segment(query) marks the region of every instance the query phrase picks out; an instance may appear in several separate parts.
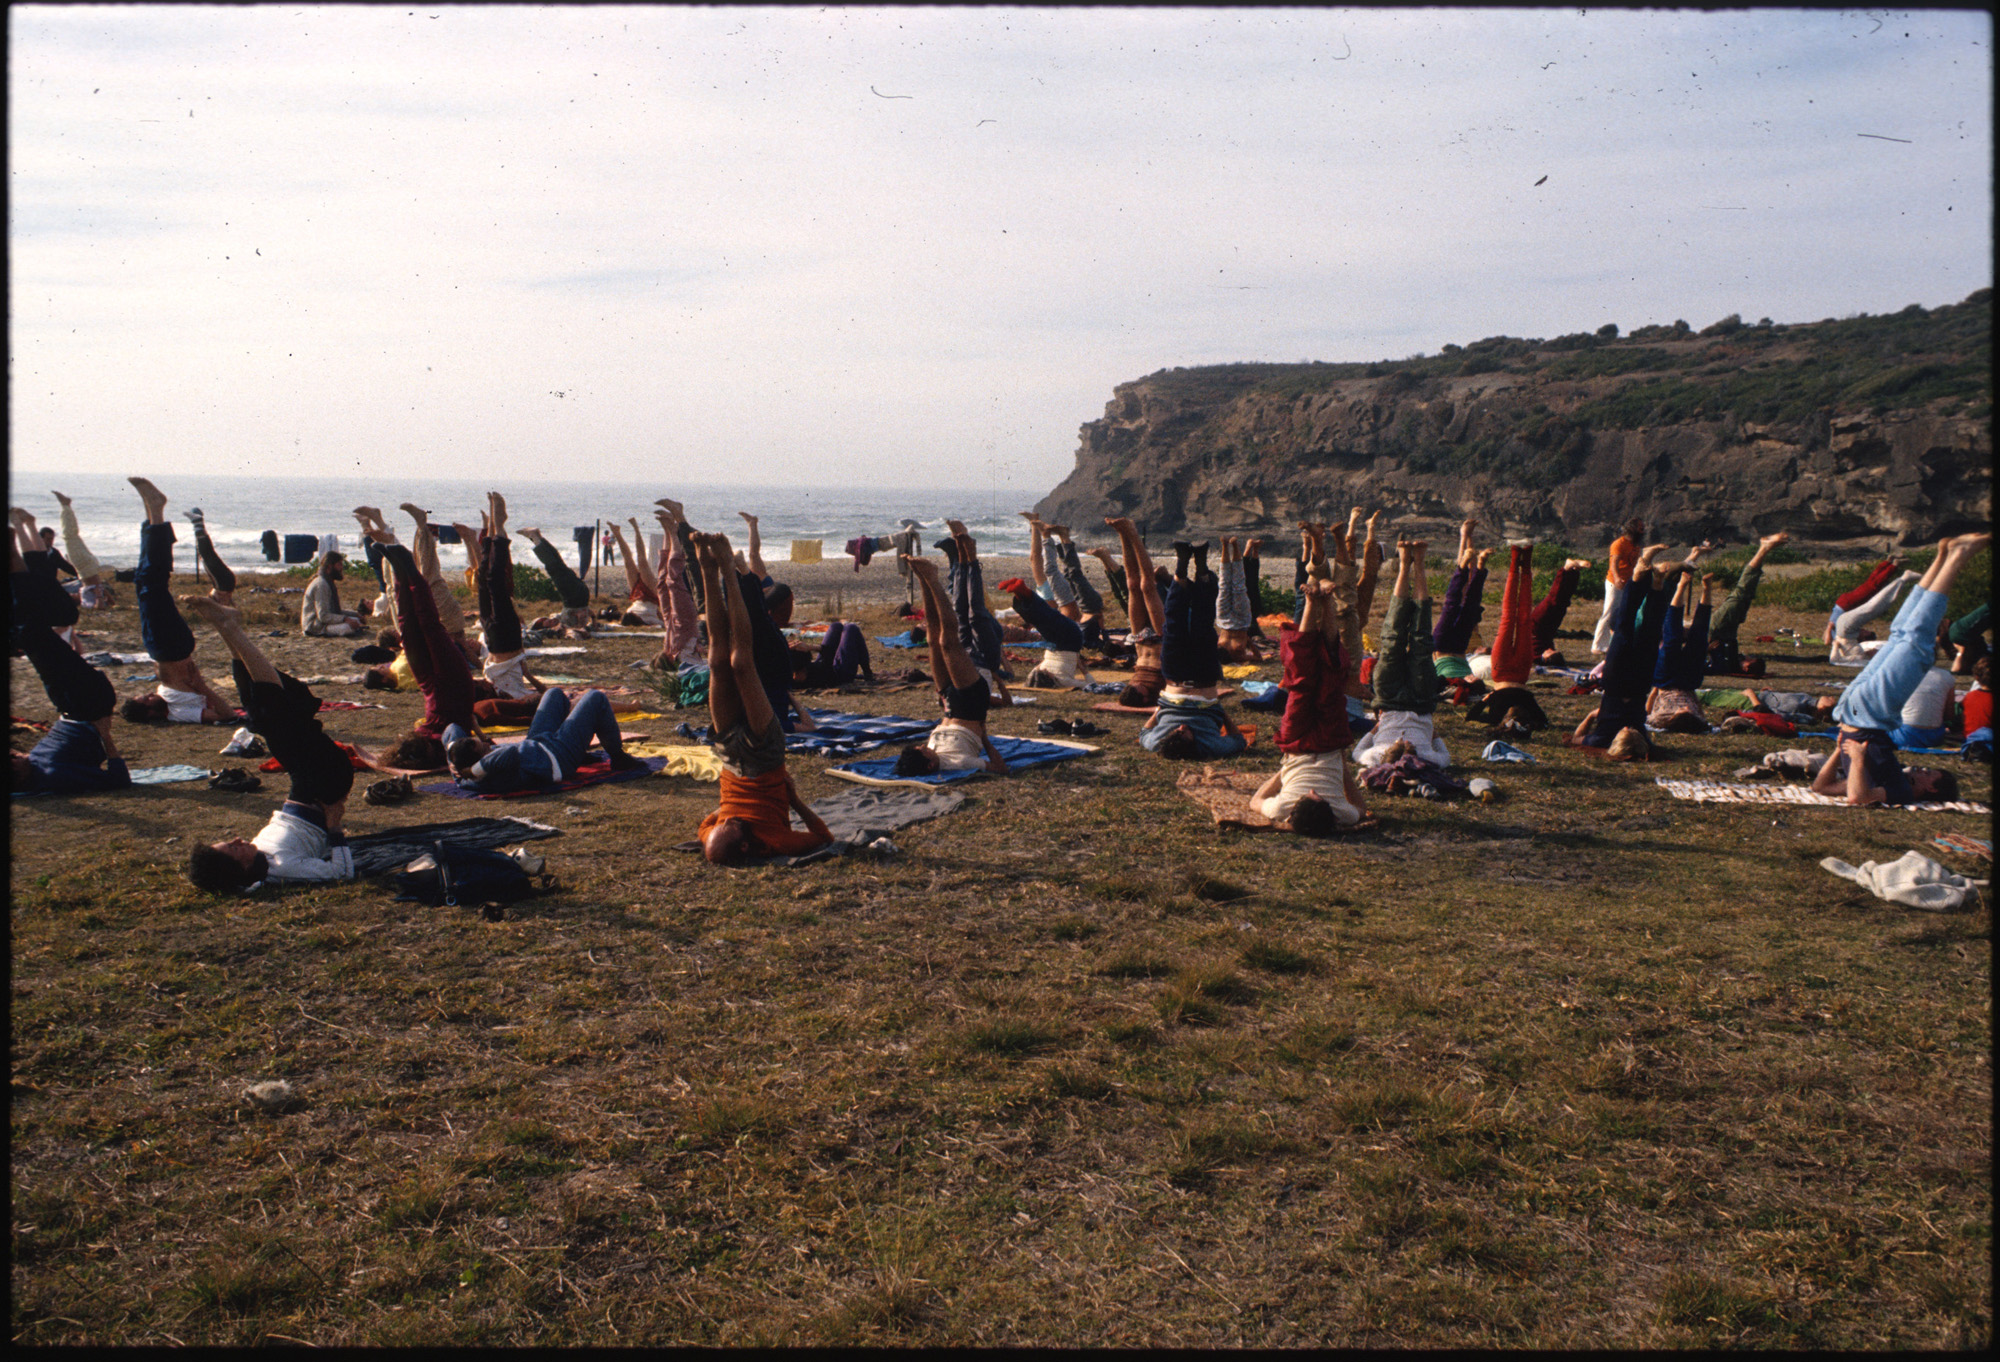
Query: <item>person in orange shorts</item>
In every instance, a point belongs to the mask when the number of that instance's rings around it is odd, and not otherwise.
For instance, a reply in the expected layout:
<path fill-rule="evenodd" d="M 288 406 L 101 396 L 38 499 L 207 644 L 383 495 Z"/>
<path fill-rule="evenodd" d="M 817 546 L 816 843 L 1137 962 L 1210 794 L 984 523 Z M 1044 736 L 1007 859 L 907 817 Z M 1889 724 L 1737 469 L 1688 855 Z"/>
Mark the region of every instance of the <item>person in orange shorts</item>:
<path fill-rule="evenodd" d="M 758 677 L 750 620 L 728 538 L 721 534 L 696 534 L 689 538 L 703 579 L 709 646 L 710 678 L 708 692 L 713 747 L 722 761 L 719 807 L 697 829 L 704 855 L 712 863 L 723 866 L 753 857 L 801 854 L 834 840 L 826 824 L 802 801 L 785 765 L 785 734 Z M 801 832 L 790 825 L 794 810 L 807 826 Z"/>

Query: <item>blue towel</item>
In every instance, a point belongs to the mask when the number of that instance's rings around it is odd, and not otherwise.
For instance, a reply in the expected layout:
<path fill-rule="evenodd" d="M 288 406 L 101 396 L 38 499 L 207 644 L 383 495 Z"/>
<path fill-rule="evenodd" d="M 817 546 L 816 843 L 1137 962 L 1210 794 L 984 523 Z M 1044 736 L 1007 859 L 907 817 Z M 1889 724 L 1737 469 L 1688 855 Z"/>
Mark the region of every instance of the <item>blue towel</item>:
<path fill-rule="evenodd" d="M 1083 749 L 1044 742 L 993 735 L 989 735 L 994 747 L 1008 764 L 1010 773 L 1088 755 Z M 895 772 L 896 758 L 879 758 L 871 760 L 849 763 L 832 768 L 875 779 L 905 781 L 915 784 L 940 785 L 966 780 L 985 773 L 977 769 L 942 772 L 921 776 L 898 776 Z"/>
<path fill-rule="evenodd" d="M 1527 752 L 1501 740 L 1494 740 L 1488 744 L 1481 754 L 1482 759 L 1489 762 L 1539 762 L 1538 758 Z"/>
<path fill-rule="evenodd" d="M 917 719 L 893 715 L 871 715 L 823 709 L 807 709 L 819 728 L 811 732 L 793 732 L 786 735 L 787 753 L 848 756 L 892 743 L 907 743 L 925 739 L 936 724 L 936 719 Z M 702 743 L 712 742 L 711 728 L 682 723 L 674 730 L 677 735 Z"/>
<path fill-rule="evenodd" d="M 877 642 L 885 647 L 901 649 L 912 649 L 928 645 L 919 643 L 914 639 L 912 631 L 905 631 L 900 634 L 892 636 L 875 636 Z"/>

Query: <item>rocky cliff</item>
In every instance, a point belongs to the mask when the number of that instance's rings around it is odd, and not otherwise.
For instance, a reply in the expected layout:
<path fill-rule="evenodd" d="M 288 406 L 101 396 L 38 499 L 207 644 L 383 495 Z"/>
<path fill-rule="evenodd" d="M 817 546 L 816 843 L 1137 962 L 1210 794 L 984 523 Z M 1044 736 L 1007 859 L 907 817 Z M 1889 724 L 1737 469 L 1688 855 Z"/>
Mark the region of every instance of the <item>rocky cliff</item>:
<path fill-rule="evenodd" d="M 1165 371 L 1117 387 L 1102 419 L 1084 425 L 1075 471 L 1037 506 L 1044 518 L 1088 527 L 1113 512 L 1129 515 L 1152 535 L 1290 529 L 1302 516 L 1342 517 L 1350 504 L 1388 511 L 1388 519 L 1437 538 L 1471 515 L 1505 536 L 1532 535 L 1587 548 L 1606 543 L 1633 514 L 1670 542 L 1744 540 L 1780 529 L 1829 549 L 1914 545 L 1990 524 L 1991 442 L 1990 290 L 1951 307 L 1796 326 L 1744 325 L 1734 317 L 1696 334 L 1680 322 L 1619 339 L 1605 331 L 1542 341 L 1496 337 L 1432 357 L 1369 365 L 1235 365 Z"/>

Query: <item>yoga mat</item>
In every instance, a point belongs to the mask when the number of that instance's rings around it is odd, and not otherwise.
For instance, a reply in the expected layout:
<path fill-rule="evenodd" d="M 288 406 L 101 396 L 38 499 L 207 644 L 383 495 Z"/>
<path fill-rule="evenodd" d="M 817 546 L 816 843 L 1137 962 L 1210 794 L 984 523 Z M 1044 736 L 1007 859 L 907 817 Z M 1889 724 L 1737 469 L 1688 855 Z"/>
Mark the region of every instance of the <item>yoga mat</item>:
<path fill-rule="evenodd" d="M 1031 740 L 989 735 L 995 749 L 1008 764 L 1009 774 L 1097 752 L 1102 749 L 1090 744 L 1050 739 Z M 827 774 L 860 784 L 937 786 L 954 783 L 987 774 L 981 769 L 950 771 L 921 776 L 897 776 L 894 772 L 896 758 L 884 758 L 832 767 Z"/>
<path fill-rule="evenodd" d="M 511 799 L 563 793 L 600 784 L 615 783 L 654 775 L 665 765 L 661 758 L 639 758 L 641 766 L 623 771 L 613 771 L 607 762 L 585 763 L 571 780 L 546 789 L 530 788 L 499 794 L 489 794 L 461 787 L 454 782 L 442 782 L 417 787 L 422 792 L 469 799 Z"/>
<path fill-rule="evenodd" d="M 357 877 L 375 876 L 399 870 L 412 859 L 432 850 L 432 843 L 441 841 L 455 848 L 493 850 L 506 845 L 561 835 L 559 829 L 521 817 L 483 817 L 410 826 L 350 837 L 347 842 Z"/>
<path fill-rule="evenodd" d="M 810 707 L 807 711 L 819 728 L 810 732 L 797 732 L 786 735 L 787 753 L 849 756 L 891 743 L 907 743 L 924 739 L 936 725 L 937 719 L 920 719 L 894 715 L 871 715 Z M 675 732 L 705 745 L 712 737 L 709 726 L 684 725 Z"/>
<path fill-rule="evenodd" d="M 1251 800 L 1268 776 L 1252 772 L 1220 771 L 1208 766 L 1201 771 L 1185 770 L 1176 778 L 1176 787 L 1189 798 L 1207 808 L 1216 824 L 1254 830 L 1275 830 L 1276 824 L 1252 807 Z M 1379 819 L 1365 813 L 1355 825 L 1338 827 L 1335 835 L 1344 836 L 1373 831 L 1380 827 Z"/>
<path fill-rule="evenodd" d="M 1779 805 L 1798 805 L 1845 809 L 1854 808 L 1840 798 L 1818 794 L 1803 786 L 1738 784 L 1703 780 L 1678 781 L 1656 776 L 1655 783 L 1674 798 L 1698 802 Z M 1875 805 L 1868 808 L 1895 808 L 1909 811 L 1987 814 L 1991 811 L 1983 804 L 1961 801 L 1893 805 Z"/>
<path fill-rule="evenodd" d="M 134 785 L 156 785 L 209 779 L 212 772 L 202 767 L 184 764 L 175 764 L 149 768 L 131 769 L 129 773 Z"/>

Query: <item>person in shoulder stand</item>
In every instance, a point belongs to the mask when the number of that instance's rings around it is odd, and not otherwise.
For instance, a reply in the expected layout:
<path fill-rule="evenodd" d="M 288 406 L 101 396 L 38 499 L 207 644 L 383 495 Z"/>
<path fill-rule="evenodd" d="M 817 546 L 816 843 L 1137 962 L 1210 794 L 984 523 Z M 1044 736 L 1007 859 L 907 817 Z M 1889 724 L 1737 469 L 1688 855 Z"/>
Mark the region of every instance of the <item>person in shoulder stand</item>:
<path fill-rule="evenodd" d="M 1945 788 L 1917 789 L 1899 761 L 1890 733 L 1902 723 L 1902 710 L 1933 669 L 1949 591 L 1966 562 L 1991 542 L 1991 534 L 1972 534 L 1940 542 L 1936 556 L 1898 612 L 1888 638 L 1845 691 L 1833 714 L 1840 727 L 1835 750 L 1816 775 L 1811 789 L 1823 795 L 1842 797 L 1849 805 L 1906 804 L 1929 798 L 1956 798 L 1955 780 Z"/>
<path fill-rule="evenodd" d="M 726 535 L 695 533 L 689 542 L 701 574 L 709 644 L 710 680 L 708 690 L 712 744 L 722 762 L 719 805 L 697 828 L 705 858 L 721 866 L 758 856 L 802 854 L 834 840 L 825 823 L 802 801 L 787 768 L 785 734 L 760 679 L 742 577 L 737 573 Z M 804 832 L 790 826 L 795 811 L 806 825 Z"/>
<path fill-rule="evenodd" d="M 220 894 L 250 890 L 265 881 L 332 881 L 352 878 L 355 870 L 341 829 L 354 770 L 346 753 L 324 731 L 316 716 L 321 701 L 296 678 L 280 672 L 257 648 L 244 629 L 240 612 L 208 597 L 185 596 L 181 604 L 212 626 L 232 656 L 232 672 L 252 731 L 262 737 L 291 780 L 288 797 L 257 836 L 197 845 L 190 854 L 186 875 L 199 888 Z"/>
<path fill-rule="evenodd" d="M 1313 577 L 1304 586 L 1306 598 L 1300 622 L 1280 625 L 1280 647 L 1284 670 L 1280 685 L 1289 693 L 1276 742 L 1283 755 L 1279 768 L 1257 791 L 1251 803 L 1255 811 L 1300 835 L 1329 836 L 1337 826 L 1351 826 L 1363 818 L 1364 802 L 1344 753 L 1351 742 L 1346 703 L 1347 661 L 1343 651 L 1331 579 Z"/>
<path fill-rule="evenodd" d="M 962 640 L 958 618 L 946 595 L 935 565 L 926 558 L 910 558 L 910 565 L 924 592 L 926 634 L 939 703 L 946 713 L 924 744 L 913 744 L 901 753 L 894 769 L 898 776 L 928 775 L 951 770 L 984 770 L 993 774 L 1006 774 L 1007 766 L 988 736 L 986 721 L 992 698 L 991 687 Z"/>
<path fill-rule="evenodd" d="M 22 518 L 15 517 L 15 536 L 9 539 L 13 643 L 28 657 L 59 717 L 47 733 L 27 754 L 12 753 L 13 789 L 24 792 L 77 793 L 124 788 L 131 784 L 129 772 L 111 734 L 117 694 L 108 678 L 58 637 L 52 623 L 68 600 L 63 588 L 46 576 L 29 572 L 19 541 L 26 536 Z"/>
<path fill-rule="evenodd" d="M 175 531 L 165 517 L 166 496 L 146 478 L 128 478 L 140 495 L 148 518 L 141 528 L 142 541 L 135 584 L 142 637 L 146 651 L 156 662 L 158 679 L 155 695 L 129 699 L 121 710 L 133 722 L 234 723 L 237 708 L 223 699 L 206 679 L 194 659 L 195 641 L 170 592 Z"/>

